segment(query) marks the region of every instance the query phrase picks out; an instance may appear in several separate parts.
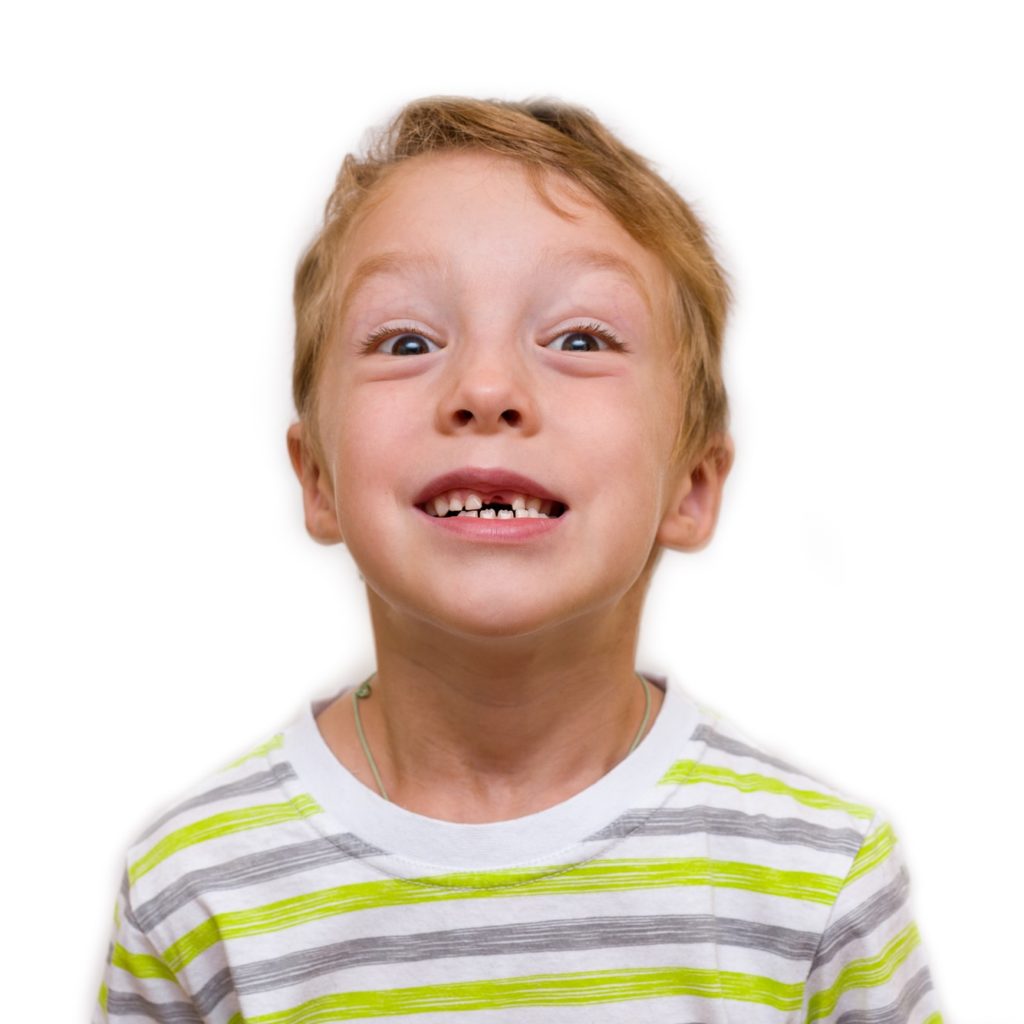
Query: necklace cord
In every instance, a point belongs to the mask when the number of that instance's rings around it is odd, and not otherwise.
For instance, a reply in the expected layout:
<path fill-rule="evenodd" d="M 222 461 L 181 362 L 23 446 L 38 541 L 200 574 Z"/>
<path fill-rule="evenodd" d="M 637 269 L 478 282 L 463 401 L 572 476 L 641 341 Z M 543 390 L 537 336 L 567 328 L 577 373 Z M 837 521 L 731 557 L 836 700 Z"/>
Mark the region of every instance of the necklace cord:
<path fill-rule="evenodd" d="M 353 704 L 354 716 L 357 735 L 381 796 L 384 800 L 390 802 L 383 784 L 381 776 L 375 760 L 371 752 L 363 728 L 359 708 L 360 700 L 368 698 L 372 692 L 370 683 L 375 672 L 363 682 L 356 692 Z"/>
<path fill-rule="evenodd" d="M 645 698 L 645 705 L 643 717 L 639 728 L 627 752 L 627 757 L 634 751 L 639 744 L 646 730 L 651 710 L 651 700 L 650 687 L 646 678 L 637 673 L 637 676 L 640 680 L 643 686 Z"/>
<path fill-rule="evenodd" d="M 353 711 L 356 730 L 360 744 L 369 766 L 381 797 L 390 803 L 378 767 L 370 749 L 363 727 L 359 707 L 360 701 L 368 698 L 372 694 L 371 681 L 376 673 L 372 673 L 356 690 L 353 702 Z M 635 750 L 641 741 L 648 725 L 651 709 L 651 701 L 650 686 L 647 679 L 637 673 L 637 677 L 643 685 L 645 700 L 644 712 L 640 726 L 627 752 L 627 758 Z"/>

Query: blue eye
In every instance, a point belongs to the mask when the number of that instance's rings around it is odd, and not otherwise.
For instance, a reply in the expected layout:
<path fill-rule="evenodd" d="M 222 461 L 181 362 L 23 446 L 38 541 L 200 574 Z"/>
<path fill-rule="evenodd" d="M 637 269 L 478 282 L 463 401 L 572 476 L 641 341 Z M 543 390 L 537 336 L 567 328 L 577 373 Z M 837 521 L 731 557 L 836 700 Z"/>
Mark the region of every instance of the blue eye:
<path fill-rule="evenodd" d="M 595 324 L 589 324 L 584 327 L 562 332 L 545 347 L 555 347 L 558 351 L 569 352 L 586 352 L 607 350 L 611 349 L 620 350 L 624 347 L 611 333 Z"/>
<path fill-rule="evenodd" d="M 384 354 L 402 356 L 428 354 L 439 349 L 437 345 L 418 332 L 405 329 L 384 328 L 370 335 L 363 347 L 364 351 L 378 351 Z"/>

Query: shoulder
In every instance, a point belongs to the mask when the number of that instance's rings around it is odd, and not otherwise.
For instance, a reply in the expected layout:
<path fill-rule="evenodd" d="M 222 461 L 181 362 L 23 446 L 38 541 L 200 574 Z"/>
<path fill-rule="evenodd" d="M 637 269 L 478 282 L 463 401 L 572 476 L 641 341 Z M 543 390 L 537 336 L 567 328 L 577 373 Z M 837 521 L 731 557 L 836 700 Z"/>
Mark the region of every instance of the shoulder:
<path fill-rule="evenodd" d="M 700 804 L 712 848 L 744 862 L 755 860 L 778 874 L 791 875 L 800 898 L 821 904 L 827 914 L 820 923 L 823 931 L 830 920 L 833 924 L 822 938 L 824 950 L 846 943 L 883 922 L 901 922 L 905 928 L 909 881 L 894 827 L 884 813 L 825 782 L 752 739 L 733 724 L 712 713 L 702 712 L 692 735 L 691 757 L 675 762 L 668 774 L 687 791 L 686 802 Z"/>
<path fill-rule="evenodd" d="M 672 764 L 665 780 L 689 786 L 698 786 L 712 804 L 730 807 L 777 821 L 800 821 L 812 826 L 847 832 L 849 840 L 842 844 L 854 853 L 881 817 L 875 807 L 825 781 L 747 734 L 731 722 L 712 712 L 700 709 L 687 755 Z"/>
<path fill-rule="evenodd" d="M 888 819 L 873 806 L 832 785 L 755 739 L 718 714 L 698 707 L 688 739 L 660 781 L 670 794 L 656 817 L 664 826 L 702 834 L 707 854 L 715 864 L 741 865 L 747 874 L 757 868 L 759 882 L 766 890 L 791 893 L 828 911 L 848 886 L 861 893 L 902 876 L 896 837 Z"/>
<path fill-rule="evenodd" d="M 735 726 L 711 714 L 703 714 L 692 736 L 700 752 L 687 762 L 674 764 L 673 771 L 695 786 L 704 787 L 711 830 L 727 834 L 723 844 L 738 859 L 769 865 L 771 870 L 749 884 L 797 903 L 821 905 L 809 931 L 816 939 L 804 986 L 804 1012 L 809 1020 L 939 1020 L 938 1007 L 925 950 L 912 911 L 910 880 L 896 832 L 885 814 L 826 783 L 751 739 Z M 720 837 L 711 836 L 712 849 Z"/>
<path fill-rule="evenodd" d="M 203 889 L 231 884 L 229 879 L 259 870 L 259 862 L 273 856 L 275 848 L 316 839 L 317 833 L 309 829 L 306 820 L 322 812 L 317 802 L 301 787 L 294 768 L 283 756 L 284 731 L 265 740 L 244 755 L 189 787 L 143 831 L 127 851 L 122 900 L 142 931 L 148 931 Z"/>

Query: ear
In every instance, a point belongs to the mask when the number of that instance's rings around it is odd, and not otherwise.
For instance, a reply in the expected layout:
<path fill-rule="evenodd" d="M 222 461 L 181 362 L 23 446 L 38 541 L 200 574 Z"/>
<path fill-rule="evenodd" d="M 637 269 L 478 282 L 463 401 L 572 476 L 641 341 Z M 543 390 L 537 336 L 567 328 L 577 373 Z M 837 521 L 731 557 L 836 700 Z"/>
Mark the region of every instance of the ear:
<path fill-rule="evenodd" d="M 343 539 L 338 522 L 333 490 L 328 473 L 324 470 L 302 423 L 291 424 L 287 432 L 287 443 L 290 460 L 302 489 L 306 528 L 315 541 L 325 544 L 340 543 Z"/>
<path fill-rule="evenodd" d="M 714 436 L 703 454 L 688 467 L 682 467 L 675 479 L 670 501 L 658 531 L 657 540 L 660 545 L 681 551 L 692 552 L 703 548 L 713 536 L 719 513 L 724 484 L 734 460 L 734 444 L 728 433 Z"/>

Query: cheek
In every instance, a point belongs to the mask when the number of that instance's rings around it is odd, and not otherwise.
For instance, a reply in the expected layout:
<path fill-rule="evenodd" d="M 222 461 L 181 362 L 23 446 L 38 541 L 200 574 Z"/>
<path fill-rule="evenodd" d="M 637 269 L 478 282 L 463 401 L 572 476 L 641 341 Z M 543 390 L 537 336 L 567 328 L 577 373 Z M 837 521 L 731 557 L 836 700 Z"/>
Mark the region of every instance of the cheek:
<path fill-rule="evenodd" d="M 385 396 L 383 387 L 378 394 L 367 394 L 376 390 L 370 387 L 352 399 L 345 408 L 341 425 L 336 429 L 333 465 L 339 522 L 352 555 L 359 562 L 381 558 L 379 548 L 382 536 L 388 536 L 387 546 L 398 552 L 406 541 L 403 529 L 404 517 L 411 514 L 412 492 L 417 482 L 422 482 L 424 441 L 427 429 L 421 411 L 402 402 L 396 395 Z"/>
<path fill-rule="evenodd" d="M 655 472 L 661 468 L 671 449 L 677 433 L 682 402 L 674 381 L 645 374 L 643 379 L 637 381 L 625 401 L 621 394 L 608 401 L 599 414 L 607 429 L 614 432 L 616 447 L 624 450 L 626 458 L 632 462 L 634 472 L 639 474 Z"/>
<path fill-rule="evenodd" d="M 424 431 L 423 410 L 416 402 L 406 400 L 402 389 L 368 386 L 345 391 L 340 390 L 332 407 L 331 435 L 334 441 L 335 464 L 349 474 L 368 475 L 380 481 L 381 471 L 389 468 L 417 441 L 422 441 Z"/>
<path fill-rule="evenodd" d="M 684 402 L 681 388 L 674 370 L 670 367 L 666 367 L 654 378 L 649 381 L 646 397 L 647 414 L 645 418 L 646 422 L 647 438 L 651 451 L 659 454 L 659 459 L 668 459 L 674 447 L 681 426 Z"/>

